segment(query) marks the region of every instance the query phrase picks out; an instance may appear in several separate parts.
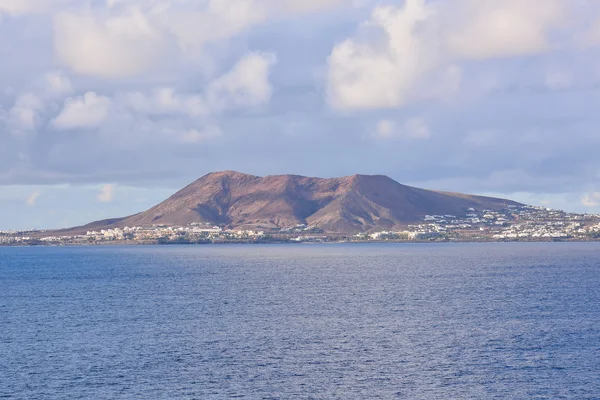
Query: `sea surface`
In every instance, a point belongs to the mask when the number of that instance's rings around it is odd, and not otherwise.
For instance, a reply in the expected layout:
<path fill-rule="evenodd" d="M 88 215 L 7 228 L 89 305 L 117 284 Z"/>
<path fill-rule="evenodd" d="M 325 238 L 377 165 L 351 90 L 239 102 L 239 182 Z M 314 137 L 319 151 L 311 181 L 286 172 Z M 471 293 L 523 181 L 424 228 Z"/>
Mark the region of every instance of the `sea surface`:
<path fill-rule="evenodd" d="M 27 248 L 0 248 L 0 398 L 23 399 L 437 399 L 600 399 L 600 243 L 472 244 L 249 245 L 133 247 Z"/>

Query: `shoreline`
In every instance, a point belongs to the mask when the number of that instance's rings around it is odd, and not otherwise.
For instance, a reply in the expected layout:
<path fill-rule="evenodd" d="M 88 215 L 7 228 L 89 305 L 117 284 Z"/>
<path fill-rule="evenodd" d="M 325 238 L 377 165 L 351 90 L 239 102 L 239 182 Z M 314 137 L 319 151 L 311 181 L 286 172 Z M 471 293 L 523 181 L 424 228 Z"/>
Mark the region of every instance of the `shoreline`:
<path fill-rule="evenodd" d="M 395 240 L 374 240 L 364 241 L 350 240 L 308 241 L 283 240 L 263 241 L 221 241 L 199 242 L 173 242 L 147 241 L 143 242 L 133 241 L 109 241 L 93 243 L 38 243 L 0 244 L 0 248 L 46 247 L 100 247 L 107 246 L 111 247 L 162 246 L 204 246 L 211 245 L 216 246 L 239 245 L 305 245 L 328 244 L 347 244 L 352 245 L 375 244 L 449 244 L 453 243 L 462 244 L 479 244 L 528 243 L 599 243 L 600 239 L 591 239 L 587 240 L 577 239 L 548 239 L 546 240 L 423 240 L 419 241 Z"/>

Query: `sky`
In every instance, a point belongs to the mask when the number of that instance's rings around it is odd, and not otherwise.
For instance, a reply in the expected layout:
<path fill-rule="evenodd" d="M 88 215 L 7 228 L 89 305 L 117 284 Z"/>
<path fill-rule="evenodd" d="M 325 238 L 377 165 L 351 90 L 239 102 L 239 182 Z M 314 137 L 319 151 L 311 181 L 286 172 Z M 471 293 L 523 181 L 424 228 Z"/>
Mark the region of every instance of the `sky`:
<path fill-rule="evenodd" d="M 213 171 L 234 170 L 256 175 L 293 174 L 324 177 L 383 173 L 404 184 L 433 189 L 497 196 L 573 212 L 600 213 L 600 0 L 115 0 L 0 0 L 0 229 L 64 228 L 104 218 L 123 216 L 145 210 L 201 176 Z"/>

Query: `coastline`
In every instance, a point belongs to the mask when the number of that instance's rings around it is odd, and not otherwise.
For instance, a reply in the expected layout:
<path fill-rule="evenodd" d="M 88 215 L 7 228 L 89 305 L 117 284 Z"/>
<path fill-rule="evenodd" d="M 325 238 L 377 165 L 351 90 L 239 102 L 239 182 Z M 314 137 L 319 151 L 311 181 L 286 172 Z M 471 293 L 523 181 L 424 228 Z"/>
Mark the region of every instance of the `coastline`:
<path fill-rule="evenodd" d="M 445 240 L 326 240 L 308 241 L 286 240 L 242 240 L 189 242 L 183 241 L 162 241 L 158 240 L 138 241 L 133 241 L 129 240 L 123 241 L 116 240 L 108 241 L 102 241 L 90 243 L 73 242 L 51 243 L 38 242 L 34 243 L 6 243 L 0 244 L 0 248 L 45 247 L 102 247 L 123 246 L 127 247 L 146 246 L 199 246 L 214 245 L 218 246 L 239 245 L 294 245 L 327 244 L 345 244 L 352 245 L 375 244 L 449 244 L 453 243 L 468 244 L 475 244 L 479 243 L 486 244 L 519 243 L 599 243 L 600 239 L 588 239 L 572 238 L 570 239 L 560 238 L 548 239 L 535 240 L 531 239 L 511 240 L 479 240 L 467 239 Z"/>

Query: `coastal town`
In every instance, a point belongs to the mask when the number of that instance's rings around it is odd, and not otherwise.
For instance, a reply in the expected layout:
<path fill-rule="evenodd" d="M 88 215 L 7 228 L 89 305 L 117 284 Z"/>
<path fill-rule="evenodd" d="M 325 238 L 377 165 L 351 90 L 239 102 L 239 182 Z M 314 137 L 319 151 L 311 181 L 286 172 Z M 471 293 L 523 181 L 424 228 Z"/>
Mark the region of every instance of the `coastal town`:
<path fill-rule="evenodd" d="M 600 214 L 578 214 L 532 206 L 509 206 L 505 209 L 500 211 L 467 209 L 463 215 L 425 215 L 419 223 L 409 225 L 397 230 L 345 234 L 325 232 L 321 228 L 302 225 L 275 230 L 228 229 L 208 224 L 196 223 L 185 226 L 171 226 L 129 227 L 89 231 L 84 234 L 74 235 L 63 235 L 50 231 L 0 231 L 0 246 L 54 245 L 134 244 L 197 244 L 220 243 L 288 243 L 317 242 L 434 242 L 456 241 L 458 242 L 497 241 L 591 241 L 600 240 Z"/>

